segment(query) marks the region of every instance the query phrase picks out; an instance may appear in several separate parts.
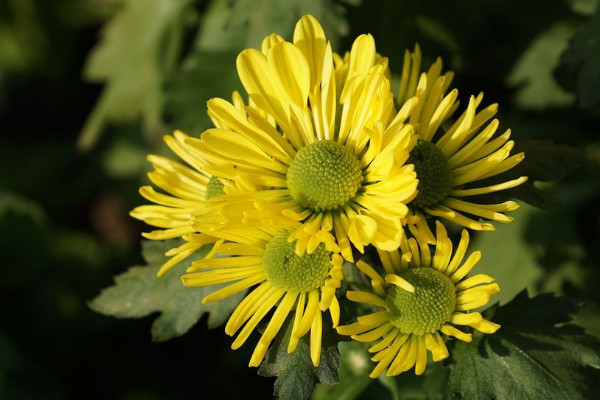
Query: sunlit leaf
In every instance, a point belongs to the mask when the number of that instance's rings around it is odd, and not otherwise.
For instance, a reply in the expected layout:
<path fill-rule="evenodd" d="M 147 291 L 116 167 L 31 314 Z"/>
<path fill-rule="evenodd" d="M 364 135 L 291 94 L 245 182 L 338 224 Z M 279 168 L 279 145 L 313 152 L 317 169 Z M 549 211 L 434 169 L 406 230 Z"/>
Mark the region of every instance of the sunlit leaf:
<path fill-rule="evenodd" d="M 104 158 L 104 167 L 108 174 L 116 178 L 133 178 L 141 176 L 148 168 L 148 164 L 146 160 L 146 149 L 136 146 L 135 144 L 125 140 L 117 140 L 111 144 Z"/>
<path fill-rule="evenodd" d="M 508 79 L 508 84 L 519 89 L 516 94 L 516 102 L 520 107 L 528 109 L 540 109 L 565 106 L 572 104 L 575 98 L 574 94 L 568 93 L 558 85 L 553 76 L 553 71 L 558 64 L 561 53 L 566 49 L 568 41 L 574 32 L 573 28 L 565 23 L 558 23 L 540 34 L 523 53 L 515 65 Z"/>
<path fill-rule="evenodd" d="M 88 118 L 79 138 L 79 146 L 84 149 L 89 148 L 95 141 L 98 135 L 108 121 L 131 121 L 141 117 L 147 130 L 160 130 L 162 105 L 161 87 L 165 70 L 172 68 L 177 56 L 183 31 L 181 27 L 185 10 L 193 0 L 174 0 L 170 1 L 152 0 L 123 0 L 121 8 L 105 27 L 102 40 L 92 51 L 87 61 L 84 74 L 88 81 L 106 84 L 94 109 Z"/>
<path fill-rule="evenodd" d="M 200 258 L 207 253 L 208 248 L 204 247 L 193 256 L 179 263 L 162 278 L 155 277 L 161 265 L 166 261 L 165 252 L 177 246 L 177 241 L 172 240 L 161 242 L 148 241 L 143 243 L 143 254 L 148 265 L 131 267 L 128 271 L 115 277 L 115 285 L 105 289 L 88 304 L 94 311 L 119 318 L 140 318 L 159 311 L 160 315 L 154 322 L 152 328 L 152 338 L 156 341 L 163 341 L 185 334 L 203 315 L 208 312 L 208 327 L 213 328 L 223 324 L 243 297 L 243 292 L 214 303 L 202 304 L 200 299 L 221 287 L 216 285 L 202 288 L 189 288 L 182 285 L 180 277 L 194 259 Z"/>
<path fill-rule="evenodd" d="M 479 234 L 469 246 L 472 251 L 482 251 L 482 258 L 475 268 L 474 273 L 484 273 L 494 277 L 502 290 L 494 296 L 495 300 L 504 303 L 511 299 L 525 287 L 533 289 L 543 276 L 543 270 L 536 260 L 536 249 L 527 243 L 525 239 L 526 230 L 529 225 L 529 221 L 532 215 L 540 212 L 531 207 L 524 205 L 518 210 L 509 214 L 515 220 L 508 224 L 496 224 L 496 232 Z"/>

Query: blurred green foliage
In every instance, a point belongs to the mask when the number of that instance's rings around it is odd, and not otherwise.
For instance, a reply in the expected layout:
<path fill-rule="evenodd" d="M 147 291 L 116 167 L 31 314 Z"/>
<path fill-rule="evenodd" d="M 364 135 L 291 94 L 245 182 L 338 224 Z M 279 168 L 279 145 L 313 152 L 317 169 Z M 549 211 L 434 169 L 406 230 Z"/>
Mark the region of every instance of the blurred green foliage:
<path fill-rule="evenodd" d="M 575 98 L 574 93 L 567 92 L 558 85 L 553 76 L 553 71 L 558 65 L 560 57 L 568 45 L 568 40 L 572 37 L 574 30 L 570 24 L 561 21 L 540 34 L 533 40 L 531 44 L 522 54 L 508 77 L 507 83 L 512 87 L 517 87 L 516 103 L 521 109 L 542 110 L 551 107 L 564 107 L 572 104 Z"/>
<path fill-rule="evenodd" d="M 419 42 L 427 63 L 442 55 L 446 67 L 457 71 L 455 82 L 463 98 L 484 90 L 486 103 L 499 102 L 501 127 L 511 128 L 517 146 L 528 153 L 522 169 L 532 177 L 528 185 L 511 193 L 546 211 L 527 206 L 514 213 L 515 223 L 499 226 L 495 235 L 473 234 L 472 250 L 481 249 L 484 256 L 477 268 L 497 277 L 501 287 L 499 315 L 513 296 L 527 286 L 532 294 L 550 291 L 576 299 L 584 304 L 575 321 L 591 334 L 600 335 L 600 52 L 600 14 L 595 0 L 524 2 L 515 0 L 419 1 L 295 0 L 287 2 L 272 0 L 0 0 L 0 233 L 0 247 L 5 273 L 0 285 L 0 399 L 199 399 L 204 398 L 269 399 L 275 379 L 258 378 L 246 365 L 252 346 L 231 352 L 230 339 L 220 330 L 208 330 L 203 320 L 179 339 L 153 344 L 147 330 L 154 316 L 128 321 L 107 318 L 91 311 L 86 304 L 130 265 L 144 265 L 139 253 L 139 232 L 146 227 L 132 221 L 126 212 L 143 201 L 136 192 L 140 184 L 147 182 L 145 153 L 168 154 L 159 137 L 177 128 L 196 136 L 209 126 L 204 103 L 213 96 L 229 98 L 232 91 L 241 87 L 235 71 L 235 57 L 243 47 L 258 46 L 262 37 L 274 31 L 290 39 L 295 22 L 303 13 L 311 13 L 321 21 L 336 50 L 345 52 L 359 33 L 373 33 L 380 53 L 389 56 L 392 72 L 398 75 L 404 50 Z M 447 396 L 449 378 L 455 393 L 470 393 L 455 382 L 475 379 L 454 366 L 451 378 L 445 365 L 431 366 L 423 377 L 405 376 L 368 381 L 358 378 L 371 367 L 358 344 L 342 343 L 338 386 L 318 385 L 314 399 L 441 399 Z M 543 322 L 542 343 L 566 348 L 585 336 L 553 325 L 570 321 L 561 308 L 565 301 L 543 297 L 536 305 L 557 313 Z M 508 328 L 506 334 L 473 345 L 459 344 L 454 350 L 460 363 L 482 349 L 491 352 L 488 359 L 477 358 L 483 369 L 508 346 L 522 346 Z M 564 363 L 579 368 L 597 361 L 597 356 L 575 347 L 569 355 L 559 350 L 547 363 L 557 369 Z M 290 378 L 331 383 L 335 380 L 314 375 L 312 369 L 300 369 Z M 273 365 L 265 374 L 282 376 L 283 366 Z M 156 304 L 138 315 L 167 308 Z M 568 373 L 572 383 L 585 374 Z M 518 300 L 523 307 L 539 298 Z M 506 324 L 521 324 L 505 314 Z"/>
<path fill-rule="evenodd" d="M 575 35 L 569 47 L 563 54 L 560 67 L 557 71 L 557 75 L 561 83 L 565 88 L 576 91 L 578 95 L 579 105 L 584 109 L 599 117 L 600 115 L 600 101 L 597 94 L 600 90 L 600 13 L 596 12 L 581 28 L 579 32 Z"/>

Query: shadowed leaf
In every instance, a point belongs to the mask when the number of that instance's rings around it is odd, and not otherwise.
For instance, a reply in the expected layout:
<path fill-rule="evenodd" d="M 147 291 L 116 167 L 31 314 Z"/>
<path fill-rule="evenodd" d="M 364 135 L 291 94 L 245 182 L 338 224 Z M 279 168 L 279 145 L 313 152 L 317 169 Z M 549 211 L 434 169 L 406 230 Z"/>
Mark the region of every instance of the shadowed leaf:
<path fill-rule="evenodd" d="M 310 398 L 317 382 L 333 385 L 338 383 L 338 374 L 339 352 L 337 346 L 340 338 L 332 327 L 330 318 L 326 317 L 323 322 L 323 333 L 321 355 L 319 366 L 315 368 L 310 357 L 310 345 L 309 340 L 310 334 L 303 336 L 294 352 L 288 354 L 287 349 L 293 325 L 294 317 L 289 316 L 267 353 L 258 371 L 259 375 L 271 377 L 276 376 L 274 387 L 274 395 L 286 400 L 306 400 Z"/>
<path fill-rule="evenodd" d="M 550 294 L 540 295 L 530 299 L 524 290 L 512 302 L 496 309 L 492 320 L 502 326 L 495 334 L 487 335 L 473 343 L 458 343 L 452 351 L 453 362 L 450 367 L 450 387 L 455 398 L 474 399 L 555 399 L 589 399 L 597 389 L 600 365 L 600 344 L 597 339 L 585 333 L 583 329 L 573 324 L 569 324 L 578 308 L 577 302 L 564 298 L 557 298 Z"/>

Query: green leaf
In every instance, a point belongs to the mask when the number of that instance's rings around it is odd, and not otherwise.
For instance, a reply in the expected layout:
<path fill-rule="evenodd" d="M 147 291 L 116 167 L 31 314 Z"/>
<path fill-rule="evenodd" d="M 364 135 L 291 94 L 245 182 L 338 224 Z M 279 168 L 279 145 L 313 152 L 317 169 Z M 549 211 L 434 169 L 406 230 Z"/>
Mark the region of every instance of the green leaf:
<path fill-rule="evenodd" d="M 292 40 L 292 34 L 296 24 L 301 17 L 306 14 L 311 14 L 322 24 L 328 39 L 335 45 L 341 36 L 346 34 L 348 30 L 347 24 L 342 15 L 344 9 L 331 0 L 292 0 L 285 2 L 274 0 L 214 0 L 210 4 L 203 18 L 196 44 L 196 50 L 207 52 L 238 52 L 246 47 L 260 48 L 263 38 L 275 32 L 288 40 Z"/>
<path fill-rule="evenodd" d="M 581 309 L 578 313 L 575 322 L 580 326 L 584 328 L 587 332 L 596 337 L 600 339 L 600 305 L 597 301 L 591 300 L 586 300 L 583 304 Z"/>
<path fill-rule="evenodd" d="M 406 373 L 393 377 L 382 374 L 375 380 L 368 376 L 376 365 L 370 359 L 372 355 L 367 352 L 369 345 L 354 341 L 339 343 L 340 354 L 339 385 L 328 385 L 318 384 L 311 400 L 327 400 L 331 399 L 342 400 L 367 399 L 396 400 L 443 400 L 447 395 L 449 369 L 438 363 L 430 363 L 427 368 L 425 374 L 421 376 L 417 376 L 412 373 Z"/>
<path fill-rule="evenodd" d="M 539 35 L 522 54 L 516 63 L 508 79 L 508 84 L 519 88 L 516 94 L 516 102 L 521 108 L 538 110 L 553 107 L 560 107 L 567 106 L 573 103 L 575 98 L 574 94 L 568 93 L 558 85 L 553 76 L 553 71 L 558 64 L 560 56 L 567 46 L 568 41 L 575 31 L 570 25 L 561 22 L 556 24 Z"/>
<path fill-rule="evenodd" d="M 524 139 L 526 140 L 519 140 L 515 145 L 514 153 L 525 152 L 525 159 L 515 168 L 518 174 L 529 176 L 531 180 L 548 181 L 553 181 L 562 179 L 572 173 L 575 169 L 581 165 L 585 154 L 584 149 L 563 145 L 556 144 L 546 140 Z"/>
<path fill-rule="evenodd" d="M 148 168 L 148 163 L 146 159 L 147 150 L 129 141 L 121 139 L 116 139 L 110 146 L 107 151 L 103 161 L 104 168 L 111 177 L 124 179 L 129 178 L 133 178 L 141 176 Z"/>
<path fill-rule="evenodd" d="M 148 265 L 131 267 L 128 271 L 115 277 L 115 285 L 105 289 L 89 303 L 90 308 L 99 313 L 120 318 L 140 318 L 159 311 L 160 315 L 154 322 L 152 328 L 152 337 L 154 341 L 164 341 L 185 334 L 205 313 L 209 313 L 208 322 L 209 329 L 223 324 L 244 296 L 243 292 L 214 303 L 201 304 L 201 298 L 223 286 L 217 285 L 199 288 L 183 287 L 180 277 L 193 260 L 203 257 L 210 249 L 207 245 L 194 255 L 182 261 L 164 276 L 160 278 L 156 277 L 159 268 L 167 259 L 163 254 L 178 245 L 179 240 L 160 241 L 144 241 L 142 252 Z"/>
<path fill-rule="evenodd" d="M 168 83 L 166 94 L 166 113 L 171 124 L 191 135 L 197 136 L 211 124 L 206 111 L 206 102 L 213 97 L 218 97 L 230 99 L 233 91 L 240 89 L 241 85 L 238 78 L 236 67 L 236 52 L 216 52 L 196 51 L 189 56 L 178 73 Z"/>
<path fill-rule="evenodd" d="M 584 149 L 554 143 L 547 140 L 524 139 L 516 142 L 513 154 L 520 152 L 525 152 L 525 159 L 506 174 L 503 174 L 503 180 L 516 178 L 520 176 L 528 176 L 528 180 L 525 184 L 503 192 L 503 195 L 520 199 L 536 207 L 545 208 L 558 202 L 552 196 L 534 185 L 536 181 L 546 182 L 560 180 L 565 178 L 581 165 L 585 158 L 585 153 Z"/>
<path fill-rule="evenodd" d="M 406 393 L 406 387 L 403 387 L 402 394 L 400 389 L 397 377 L 392 377 L 385 375 L 387 374 L 383 374 L 378 377 L 378 382 L 384 387 L 388 390 L 392 400 L 397 400 L 406 399 L 402 395 Z M 415 398 L 413 393 L 409 394 L 411 400 Z"/>
<path fill-rule="evenodd" d="M 566 51 L 562 54 L 561 63 L 556 72 L 557 77 L 562 86 L 569 90 L 575 90 L 577 94 L 579 105 L 584 109 L 592 113 L 597 116 L 600 116 L 600 10 L 597 9 L 595 14 L 584 24 L 580 31 L 576 34 Z"/>
<path fill-rule="evenodd" d="M 230 22 L 233 17 L 235 9 L 235 3 L 230 0 L 213 0 L 208 7 L 202 18 L 202 22 L 198 36 L 195 44 L 196 50 L 208 52 L 240 52 L 247 44 L 248 26 L 231 26 Z"/>
<path fill-rule="evenodd" d="M 482 254 L 481 260 L 475 267 L 473 273 L 483 273 L 488 274 L 496 279 L 501 289 L 500 293 L 494 296 L 494 300 L 506 303 L 525 287 L 533 289 L 544 275 L 544 271 L 536 260 L 536 248 L 528 244 L 525 239 L 530 220 L 535 215 L 541 211 L 525 205 L 518 210 L 510 214 L 515 220 L 508 224 L 496 224 L 496 231 L 490 234 L 483 234 L 477 235 L 469 247 L 471 251 L 479 250 Z"/>
<path fill-rule="evenodd" d="M 206 113 L 206 101 L 215 97 L 230 99 L 233 91 L 242 89 L 236 69 L 236 56 L 245 47 L 259 48 L 264 37 L 276 32 L 291 41 L 294 26 L 303 14 L 313 14 L 323 25 L 329 40 L 335 42 L 347 29 L 339 9 L 329 0 L 322 1 L 312 0 L 296 0 L 289 2 L 281 2 L 277 0 L 216 0 L 211 3 L 203 17 L 201 27 L 193 50 L 186 58 L 180 69 L 167 83 L 167 91 L 165 97 L 165 110 L 169 124 L 192 135 L 198 135 L 212 124 Z"/>
<path fill-rule="evenodd" d="M 85 78 L 92 82 L 105 83 L 104 89 L 94 109 L 86 122 L 79 139 L 80 148 L 86 149 L 92 146 L 106 122 L 117 122 L 132 121 L 141 116 L 147 131 L 158 131 L 161 127 L 163 73 L 174 65 L 182 37 L 184 12 L 193 0 L 123 0 L 120 10 L 110 21 L 104 29 L 103 40 L 92 51 L 87 61 L 84 72 Z"/>
<path fill-rule="evenodd" d="M 429 362 L 426 370 L 424 374 L 420 376 L 414 375 L 414 373 L 404 373 L 392 378 L 387 377 L 387 381 L 393 379 L 393 382 L 397 388 L 398 394 L 392 398 L 396 400 L 441 400 L 448 397 L 448 387 L 449 369 L 439 362 Z"/>
<path fill-rule="evenodd" d="M 600 371 L 600 342 L 576 325 L 569 324 L 578 308 L 577 302 L 564 298 L 557 298 L 548 293 L 530 299 L 524 290 L 512 302 L 496 309 L 492 319 L 501 325 L 500 330 L 491 335 L 484 335 L 473 343 L 459 343 L 453 348 L 450 378 L 451 390 L 455 398 L 474 399 L 564 399 L 573 400 L 594 398 Z"/>
<path fill-rule="evenodd" d="M 197 136 L 211 125 L 206 109 L 206 102 L 210 99 L 216 97 L 230 99 L 234 90 L 240 90 L 241 86 L 237 73 L 236 64 L 236 58 L 238 54 L 245 46 L 249 28 L 241 26 L 231 26 L 230 22 L 234 8 L 230 0 L 214 0 L 209 5 L 205 13 L 192 51 L 188 54 L 178 70 L 167 82 L 165 96 L 165 109 L 166 119 L 171 125 L 180 129 L 193 136 Z"/>
<path fill-rule="evenodd" d="M 539 208 L 547 208 L 559 202 L 549 193 L 539 188 L 540 183 L 563 180 L 581 166 L 585 160 L 585 149 L 561 144 L 555 144 L 552 140 L 529 139 L 516 139 L 512 154 L 525 152 L 525 158 L 513 168 L 497 176 L 478 182 L 478 186 L 493 185 L 523 176 L 527 176 L 528 180 L 520 186 L 493 194 L 484 195 L 476 197 L 484 203 L 500 202 L 510 198 L 517 198 Z"/>
<path fill-rule="evenodd" d="M 283 400 L 305 400 L 310 398 L 317 382 L 333 385 L 338 383 L 338 372 L 339 352 L 337 347 L 340 337 L 332 327 L 330 318 L 325 317 L 323 321 L 323 333 L 320 363 L 318 367 L 314 367 L 310 357 L 310 345 L 309 340 L 310 334 L 303 336 L 294 352 L 288 354 L 287 349 L 293 325 L 293 316 L 289 316 L 268 351 L 258 371 L 259 375 L 270 377 L 276 376 L 274 387 L 274 395 L 279 397 Z"/>
<path fill-rule="evenodd" d="M 509 197 L 513 197 L 516 199 L 522 200 L 528 204 L 540 208 L 547 208 L 558 204 L 559 202 L 556 198 L 546 191 L 535 185 L 535 181 L 529 179 L 527 182 L 515 188 L 507 190 L 503 194 Z"/>
<path fill-rule="evenodd" d="M 535 185 L 535 181 L 530 180 L 515 188 L 504 191 L 505 196 L 522 200 L 530 205 L 540 208 L 545 209 L 558 204 L 559 202 L 556 198 L 546 191 Z"/>
<path fill-rule="evenodd" d="M 9 215 L 17 215 L 26 217 L 39 224 L 45 224 L 47 220 L 45 213 L 41 206 L 34 202 L 17 195 L 10 192 L 0 190 L 0 216 Z"/>
<path fill-rule="evenodd" d="M 339 345 L 340 356 L 339 375 L 339 383 L 334 385 L 318 384 L 311 400 L 327 400 L 331 399 L 344 400 L 353 400 L 359 397 L 369 386 L 374 381 L 368 376 L 373 366 L 364 344 L 354 341 L 342 342 Z"/>

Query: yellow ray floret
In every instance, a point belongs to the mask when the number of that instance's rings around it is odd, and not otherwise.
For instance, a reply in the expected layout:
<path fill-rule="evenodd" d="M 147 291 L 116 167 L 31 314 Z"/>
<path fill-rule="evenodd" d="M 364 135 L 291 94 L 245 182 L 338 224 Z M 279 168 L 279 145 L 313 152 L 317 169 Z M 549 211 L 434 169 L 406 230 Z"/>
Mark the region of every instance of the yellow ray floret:
<path fill-rule="evenodd" d="M 322 243 L 312 253 L 299 256 L 295 254 L 294 244 L 288 241 L 290 231 L 277 228 L 257 228 L 245 227 L 243 236 L 239 234 L 241 226 L 231 226 L 218 232 L 221 240 L 215 244 L 213 251 L 215 258 L 196 260 L 181 279 L 185 286 L 207 286 L 219 283 L 229 284 L 205 297 L 203 303 L 220 300 L 249 288 L 253 288 L 237 307 L 227 323 L 225 330 L 228 335 L 238 334 L 231 347 L 236 349 L 241 346 L 269 312 L 274 311 L 268 324 L 258 343 L 250 360 L 249 366 L 259 366 L 271 343 L 289 314 L 294 313 L 292 333 L 288 347 L 288 352 L 294 351 L 300 339 L 310 331 L 310 349 L 312 362 L 317 366 L 320 360 L 322 329 L 322 312 L 329 310 L 334 327 L 338 325 L 340 309 L 335 293 L 342 280 L 342 256 L 327 250 Z"/>
<path fill-rule="evenodd" d="M 403 241 L 400 252 L 379 252 L 385 272 L 381 274 L 364 262 L 357 263 L 358 267 L 372 279 L 374 293 L 349 291 L 346 296 L 352 301 L 366 303 L 374 306 L 375 312 L 357 318 L 357 323 L 337 327 L 338 333 L 351 336 L 355 340 L 363 342 L 378 342 L 369 348 L 369 352 L 375 353 L 372 358 L 377 364 L 370 376 L 374 379 L 387 370 L 387 376 L 393 376 L 413 368 L 418 376 L 425 371 L 428 351 L 432 353 L 433 361 L 441 361 L 449 356 L 444 340 L 451 335 L 462 341 L 471 341 L 471 334 L 461 331 L 456 325 L 467 326 L 488 334 L 496 331 L 500 326 L 484 319 L 480 313 L 473 310 L 487 304 L 491 296 L 499 292 L 499 287 L 492 277 L 481 273 L 464 279 L 480 258 L 480 252 L 474 252 L 464 260 L 469 238 L 465 229 L 458 247 L 453 255 L 452 244 L 442 224 L 437 220 L 435 251 L 432 255 L 427 241 L 413 238 Z"/>
<path fill-rule="evenodd" d="M 188 139 L 185 143 L 193 153 L 207 161 L 206 172 L 232 183 L 226 190 L 227 196 L 215 201 L 206 211 L 196 214 L 196 228 L 204 232 L 214 229 L 213 215 L 217 214 L 258 227 L 273 224 L 285 224 L 283 218 L 297 225 L 288 240 L 296 242 L 296 254 L 312 253 L 322 242 L 331 250 L 340 250 L 344 258 L 353 260 L 352 249 L 362 252 L 365 246 L 373 245 L 382 250 L 397 250 L 404 233 L 402 223 L 408 212 L 406 204 L 415 197 L 417 184 L 413 167 L 405 164 L 416 141 L 413 127 L 406 123 L 418 103 L 417 99 L 408 100 L 397 112 L 394 105 L 386 59 L 377 55 L 373 38 L 365 34 L 356 39 L 345 63 L 333 53 L 320 25 L 312 16 L 305 16 L 297 24 L 292 42 L 287 42 L 277 35 L 271 35 L 264 40 L 261 50 L 249 49 L 242 51 L 236 61 L 241 82 L 249 96 L 248 105 L 236 92 L 232 103 L 219 98 L 208 101 L 208 112 L 216 127 L 203 133 L 200 139 Z"/>
<path fill-rule="evenodd" d="M 200 249 L 203 245 L 213 243 L 217 240 L 214 236 L 205 234 L 197 230 L 193 225 L 195 212 L 205 208 L 212 198 L 224 195 L 223 184 L 217 177 L 212 177 L 205 169 L 206 163 L 202 158 L 197 156 L 185 143 L 188 136 L 180 131 L 175 131 L 172 136 L 165 136 L 164 140 L 172 151 L 189 165 L 185 165 L 161 156 L 153 155 L 147 156 L 154 169 L 148 176 L 153 184 L 166 193 L 157 192 L 152 186 L 144 186 L 140 188 L 141 195 L 154 204 L 140 206 L 131 211 L 129 215 L 161 229 L 142 234 L 147 238 L 153 240 L 163 240 L 177 238 L 181 238 L 186 242 L 179 247 L 169 250 L 165 255 L 171 258 L 159 269 L 158 276 L 162 276 L 171 268 Z"/>
<path fill-rule="evenodd" d="M 492 119 L 498 110 L 498 104 L 493 104 L 477 111 L 483 99 L 483 93 L 470 97 L 466 110 L 445 131 L 441 124 L 448 124 L 458 108 L 458 91 L 454 89 L 447 93 L 453 78 L 453 72 L 442 73 L 442 62 L 440 58 L 425 72 L 421 73 L 421 54 L 418 45 L 413 53 L 406 52 L 397 103 L 402 104 L 416 96 L 418 104 L 408 120 L 415 128 L 419 141 L 412 151 L 408 162 L 413 163 L 419 180 L 418 195 L 410 204 L 411 212 L 417 217 L 414 221 L 423 235 L 427 235 L 429 243 L 433 243 L 433 236 L 427 227 L 424 219 L 429 216 L 442 218 L 474 230 L 493 230 L 494 226 L 488 222 L 480 222 L 479 219 L 503 223 L 511 222 L 512 218 L 503 214 L 518 208 L 517 203 L 511 202 L 499 204 L 481 204 L 477 201 L 468 201 L 463 198 L 496 192 L 516 187 L 528 179 L 524 177 L 493 184 L 479 184 L 482 180 L 498 175 L 514 167 L 524 159 L 524 153 L 510 154 L 515 142 L 510 141 L 510 129 L 498 135 L 499 119 Z"/>

